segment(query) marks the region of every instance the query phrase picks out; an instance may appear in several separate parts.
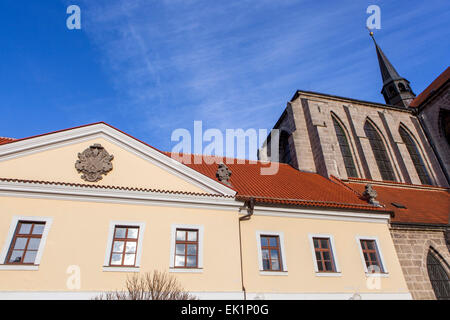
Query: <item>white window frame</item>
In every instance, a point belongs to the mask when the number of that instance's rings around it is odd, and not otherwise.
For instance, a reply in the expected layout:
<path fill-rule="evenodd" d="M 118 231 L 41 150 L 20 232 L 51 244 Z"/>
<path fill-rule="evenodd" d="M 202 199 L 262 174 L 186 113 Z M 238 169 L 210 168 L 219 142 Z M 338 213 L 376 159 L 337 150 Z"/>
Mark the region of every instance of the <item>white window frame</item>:
<path fill-rule="evenodd" d="M 257 230 L 256 233 L 257 248 L 258 256 L 258 261 L 259 271 L 260 275 L 287 275 L 288 270 L 287 265 L 287 260 L 285 252 L 284 237 L 284 233 L 279 231 L 267 231 Z M 279 238 L 282 270 L 278 271 L 272 270 L 264 270 L 263 267 L 262 251 L 261 244 L 261 236 L 266 236 L 264 235 L 271 236 L 278 236 Z"/>
<path fill-rule="evenodd" d="M 314 268 L 316 276 L 333 277 L 338 277 L 342 276 L 342 274 L 338 260 L 336 251 L 336 247 L 334 239 L 334 236 L 330 234 L 308 234 L 310 245 L 314 266 Z M 316 258 L 314 243 L 313 238 L 328 238 L 330 242 L 331 248 L 330 247 L 333 260 L 335 267 L 335 272 L 327 272 L 319 271 Z"/>
<path fill-rule="evenodd" d="M 126 221 L 110 221 L 109 228 L 105 257 L 103 267 L 103 271 L 124 272 L 139 272 L 140 268 L 142 254 L 143 248 L 143 242 L 145 230 L 146 222 Z M 137 245 L 136 258 L 135 266 L 125 267 L 116 267 L 109 264 L 110 260 L 115 228 L 116 226 L 139 227 L 139 233 Z"/>
<path fill-rule="evenodd" d="M 182 224 L 171 224 L 171 240 L 170 253 L 169 272 L 178 273 L 203 273 L 204 253 L 203 255 L 204 247 L 204 225 Z M 198 230 L 198 255 L 197 268 L 180 268 L 175 267 L 175 259 L 176 237 L 176 229 L 189 229 Z"/>
<path fill-rule="evenodd" d="M 53 221 L 53 217 L 29 216 L 13 216 L 7 236 L 6 241 L 0 254 L 0 270 L 27 270 L 29 271 L 38 270 L 40 265 L 44 250 L 49 231 Z M 45 222 L 44 230 L 42 234 L 39 246 L 35 260 L 34 265 L 21 265 L 7 264 L 6 261 L 9 250 L 19 221 L 40 222 Z"/>
<path fill-rule="evenodd" d="M 377 236 L 361 236 L 357 235 L 355 237 L 360 254 L 361 259 L 366 276 L 382 276 L 386 277 L 389 275 L 387 267 L 382 252 L 379 240 Z M 375 273 L 371 273 L 368 271 L 363 252 L 361 244 L 361 240 L 373 240 L 375 241 L 376 247 L 380 261 L 381 264 L 383 269 L 383 272 Z"/>

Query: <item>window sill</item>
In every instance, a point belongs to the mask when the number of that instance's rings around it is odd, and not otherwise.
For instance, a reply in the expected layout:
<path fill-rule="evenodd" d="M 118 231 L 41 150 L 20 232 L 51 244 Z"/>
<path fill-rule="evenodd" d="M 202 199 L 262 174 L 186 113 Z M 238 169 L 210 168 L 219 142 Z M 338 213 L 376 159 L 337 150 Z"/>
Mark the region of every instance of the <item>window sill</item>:
<path fill-rule="evenodd" d="M 177 268 L 171 267 L 169 270 L 170 273 L 203 273 L 203 268 Z"/>
<path fill-rule="evenodd" d="M 26 271 L 38 271 L 39 267 L 39 265 L 0 265 L 0 270 L 9 270 Z"/>
<path fill-rule="evenodd" d="M 366 272 L 366 277 L 370 278 L 375 277 L 380 277 L 385 278 L 389 277 L 389 273 L 370 273 Z"/>
<path fill-rule="evenodd" d="M 288 272 L 286 271 L 266 271 L 260 270 L 260 275 L 267 276 L 287 276 L 288 274 Z"/>
<path fill-rule="evenodd" d="M 106 272 L 138 272 L 140 271 L 140 267 L 119 267 L 103 266 L 103 271 Z"/>
<path fill-rule="evenodd" d="M 316 272 L 315 275 L 321 277 L 341 277 L 342 275 L 342 273 L 340 272 Z"/>

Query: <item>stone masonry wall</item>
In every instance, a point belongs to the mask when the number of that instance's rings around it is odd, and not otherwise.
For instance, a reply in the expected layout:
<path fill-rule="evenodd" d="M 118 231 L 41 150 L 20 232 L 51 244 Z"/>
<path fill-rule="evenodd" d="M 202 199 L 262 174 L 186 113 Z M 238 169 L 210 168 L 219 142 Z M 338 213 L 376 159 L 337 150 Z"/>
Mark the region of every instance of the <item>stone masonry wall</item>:
<path fill-rule="evenodd" d="M 423 300 L 436 299 L 431 283 L 428 276 L 427 263 L 427 257 L 430 247 L 442 257 L 437 257 L 450 276 L 450 253 L 446 243 L 445 235 L 443 230 L 429 229 L 417 229 L 394 226 L 391 226 L 391 233 L 400 263 L 409 289 L 414 300 Z"/>
<path fill-rule="evenodd" d="M 450 175 L 450 146 L 443 135 L 442 129 L 440 126 L 439 120 L 440 109 L 450 110 L 450 85 L 447 84 L 446 88 L 426 106 L 420 115 L 425 123 L 425 124 L 430 135 L 446 169 L 448 174 Z"/>
<path fill-rule="evenodd" d="M 447 187 L 445 176 L 434 153 L 420 128 L 417 124 L 417 119 L 412 113 L 379 105 L 342 98 L 338 98 L 317 94 L 301 93 L 297 98 L 291 102 L 293 119 L 295 123 L 295 131 L 292 132 L 299 170 L 310 171 L 314 168 L 317 173 L 328 176 L 333 175 L 343 179 L 348 178 L 337 141 L 333 123 L 333 117 L 339 121 L 347 135 L 348 141 L 354 157 L 354 162 L 360 178 L 382 180 L 369 142 L 365 134 L 364 125 L 367 119 L 376 127 L 385 144 L 397 181 L 406 183 L 421 184 L 419 177 L 407 149 L 400 136 L 399 129 L 401 125 L 405 127 L 415 141 L 432 180 L 435 185 Z"/>

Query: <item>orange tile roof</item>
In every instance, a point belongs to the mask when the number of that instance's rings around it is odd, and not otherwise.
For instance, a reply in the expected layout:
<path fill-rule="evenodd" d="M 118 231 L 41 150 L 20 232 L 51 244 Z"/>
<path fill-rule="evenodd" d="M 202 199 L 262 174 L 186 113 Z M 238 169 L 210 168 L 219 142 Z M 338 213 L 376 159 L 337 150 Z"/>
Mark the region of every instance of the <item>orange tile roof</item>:
<path fill-rule="evenodd" d="M 3 144 L 4 144 L 11 142 L 16 140 L 12 138 L 10 138 L 4 137 L 0 137 L 0 145 Z"/>
<path fill-rule="evenodd" d="M 446 67 L 448 68 L 438 76 L 430 85 L 411 102 L 410 107 L 418 107 L 424 102 L 436 91 L 445 83 L 449 80 L 450 76 L 450 67 Z"/>
<path fill-rule="evenodd" d="M 253 197 L 258 202 L 274 204 L 306 206 L 337 208 L 378 211 L 383 211 L 387 210 L 383 208 L 378 208 L 368 204 L 365 200 L 360 199 L 356 193 L 338 184 L 315 173 L 303 172 L 295 169 L 287 164 L 280 163 L 278 172 L 273 175 L 261 175 L 261 168 L 268 168 L 269 163 L 265 162 L 244 160 L 240 159 L 241 163 L 237 163 L 237 159 L 226 158 L 223 161 L 232 172 L 230 181 L 234 190 L 237 191 L 237 199 L 243 199 Z M 216 174 L 219 162 L 213 163 L 217 158 L 210 156 L 197 156 L 201 163 L 195 163 L 194 155 L 185 155 L 190 160 L 180 162 L 201 173 L 217 181 Z M 164 152 L 169 157 L 172 153 Z"/>
<path fill-rule="evenodd" d="M 351 179 L 352 180 L 344 183 L 360 194 L 363 192 L 367 183 L 371 183 L 378 195 L 376 199 L 388 209 L 394 212 L 394 216 L 391 222 L 405 223 L 428 224 L 436 224 L 445 225 L 449 224 L 450 204 L 450 189 L 437 187 L 418 186 L 396 183 L 398 184 L 378 183 L 371 180 Z M 407 209 L 395 207 L 392 203 L 403 205 Z"/>
<path fill-rule="evenodd" d="M 231 181 L 232 187 L 237 193 L 237 199 L 255 198 L 257 202 L 270 204 L 289 205 L 357 210 L 376 211 L 384 213 L 391 213 L 384 208 L 375 207 L 360 199 L 355 192 L 345 187 L 339 182 L 329 180 L 317 174 L 299 171 L 286 164 L 279 164 L 279 171 L 274 175 L 261 175 L 261 169 L 270 165 L 259 161 L 255 163 L 240 159 L 243 163 L 233 163 L 238 159 L 226 159 L 225 162 L 232 172 Z M 202 160 L 200 164 L 194 163 L 194 155 L 188 155 L 191 159 L 190 163 L 182 163 L 216 181 L 217 163 L 214 163 L 214 157 L 208 156 L 199 156 Z M 26 140 L 51 133 L 40 135 L 14 140 L 9 139 L 3 143 Z M 170 152 L 163 152 L 123 132 L 125 134 L 170 157 Z M 106 123 L 100 122 L 117 130 L 121 131 Z M 71 129 L 65 129 L 54 132 L 66 131 Z M 81 127 L 97 124 L 93 123 Z"/>

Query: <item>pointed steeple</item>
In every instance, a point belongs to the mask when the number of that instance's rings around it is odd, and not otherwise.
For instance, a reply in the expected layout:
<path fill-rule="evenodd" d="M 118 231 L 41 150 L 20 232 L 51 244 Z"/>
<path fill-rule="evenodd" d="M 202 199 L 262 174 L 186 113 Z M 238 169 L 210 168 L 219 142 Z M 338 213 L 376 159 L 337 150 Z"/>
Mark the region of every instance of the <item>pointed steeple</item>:
<path fill-rule="evenodd" d="M 414 99 L 415 95 L 412 90 L 409 84 L 410 84 L 408 80 L 400 76 L 394 67 L 390 62 L 384 53 L 378 45 L 373 35 L 373 32 L 370 32 L 370 36 L 371 36 L 374 42 L 375 46 L 383 82 L 382 93 L 384 97 L 387 104 L 395 105 L 404 107 L 408 107 L 411 101 Z"/>

